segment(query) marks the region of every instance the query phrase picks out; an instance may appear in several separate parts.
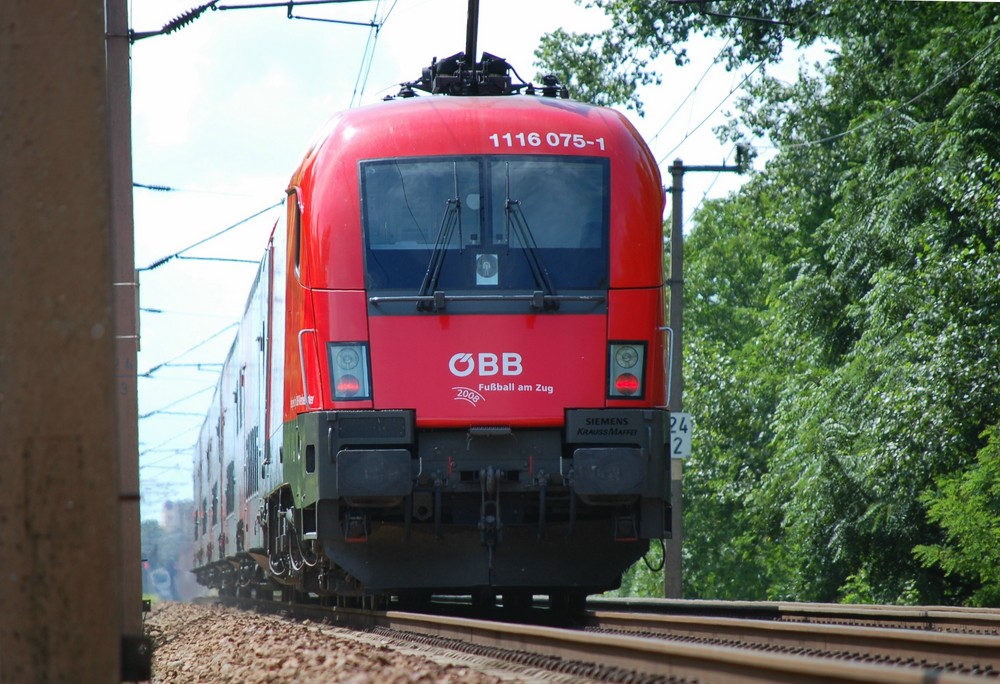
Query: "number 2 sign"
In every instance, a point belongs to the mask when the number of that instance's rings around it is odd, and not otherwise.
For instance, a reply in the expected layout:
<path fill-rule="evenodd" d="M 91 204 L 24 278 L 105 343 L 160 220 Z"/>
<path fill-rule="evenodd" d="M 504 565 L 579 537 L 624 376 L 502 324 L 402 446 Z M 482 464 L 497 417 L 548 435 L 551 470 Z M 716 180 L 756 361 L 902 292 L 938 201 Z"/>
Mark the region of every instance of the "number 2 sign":
<path fill-rule="evenodd" d="M 671 458 L 683 459 L 691 456 L 692 446 L 691 438 L 693 425 L 692 417 L 690 413 L 677 412 L 670 412 L 670 454 Z"/>

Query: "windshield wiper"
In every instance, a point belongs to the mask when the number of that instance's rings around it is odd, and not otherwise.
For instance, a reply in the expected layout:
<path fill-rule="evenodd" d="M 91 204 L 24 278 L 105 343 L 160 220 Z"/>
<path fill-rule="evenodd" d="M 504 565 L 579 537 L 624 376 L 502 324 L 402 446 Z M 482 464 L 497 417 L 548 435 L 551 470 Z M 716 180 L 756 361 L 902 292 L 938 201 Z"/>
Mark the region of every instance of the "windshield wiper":
<path fill-rule="evenodd" d="M 445 308 L 443 294 L 436 291 L 439 282 L 447 247 L 457 226 L 459 242 L 459 254 L 463 252 L 463 240 L 461 222 L 461 202 L 458 185 L 457 162 L 454 162 L 454 188 L 455 196 L 446 200 L 446 205 L 434 246 L 422 284 L 418 292 L 417 310 Z M 433 294 L 433 299 L 427 300 Z"/>
<path fill-rule="evenodd" d="M 505 162 L 505 227 L 507 248 L 509 254 L 511 227 L 522 244 L 529 267 L 536 285 L 540 290 L 532 300 L 532 308 L 543 308 L 539 304 L 539 300 L 544 307 L 557 308 L 559 305 L 556 292 L 546 269 L 539 256 L 537 244 L 521 208 L 521 200 L 511 200 L 510 193 L 509 162 Z"/>

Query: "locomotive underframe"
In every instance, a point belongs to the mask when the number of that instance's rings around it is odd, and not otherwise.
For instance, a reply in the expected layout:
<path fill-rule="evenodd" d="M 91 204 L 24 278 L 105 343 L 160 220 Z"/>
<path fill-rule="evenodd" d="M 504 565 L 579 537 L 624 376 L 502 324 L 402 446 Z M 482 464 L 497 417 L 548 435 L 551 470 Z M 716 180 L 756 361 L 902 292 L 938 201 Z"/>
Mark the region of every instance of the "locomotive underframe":
<path fill-rule="evenodd" d="M 622 572 L 646 551 L 649 539 L 669 536 L 669 463 L 665 453 L 667 412 L 653 409 L 568 409 L 564 428 L 520 429 L 503 426 L 475 427 L 463 430 L 417 429 L 414 411 L 333 411 L 304 414 L 286 429 L 285 452 L 286 471 L 302 475 L 268 505 L 269 571 L 284 570 L 295 552 L 318 568 L 306 584 L 314 593 L 366 591 L 397 592 L 418 588 L 444 593 L 466 593 L 478 587 L 600 591 L 617 586 Z M 525 563 L 531 558 L 546 558 L 545 563 Z M 292 572 L 283 581 L 298 581 Z"/>

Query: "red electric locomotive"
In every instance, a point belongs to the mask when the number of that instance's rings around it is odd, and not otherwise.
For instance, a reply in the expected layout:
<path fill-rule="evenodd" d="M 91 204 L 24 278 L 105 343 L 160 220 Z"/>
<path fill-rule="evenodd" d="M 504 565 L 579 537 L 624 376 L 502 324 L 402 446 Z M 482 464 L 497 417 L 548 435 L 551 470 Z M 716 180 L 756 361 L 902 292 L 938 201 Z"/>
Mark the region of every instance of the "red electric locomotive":
<path fill-rule="evenodd" d="M 616 111 L 560 99 L 557 85 L 512 86 L 507 64 L 489 55 L 467 70 L 462 54 L 437 63 L 393 100 L 337 114 L 290 179 L 286 225 L 275 228 L 199 442 L 195 463 L 197 574 L 202 583 L 225 592 L 274 587 L 339 597 L 469 594 L 488 602 L 499 593 L 514 603 L 538 592 L 563 605 L 618 585 L 623 571 L 646 551 L 650 539 L 664 538 L 669 517 L 668 422 L 665 407 L 662 236 L 663 191 L 656 162 L 634 128 Z M 413 87 L 452 94 L 411 98 Z"/>

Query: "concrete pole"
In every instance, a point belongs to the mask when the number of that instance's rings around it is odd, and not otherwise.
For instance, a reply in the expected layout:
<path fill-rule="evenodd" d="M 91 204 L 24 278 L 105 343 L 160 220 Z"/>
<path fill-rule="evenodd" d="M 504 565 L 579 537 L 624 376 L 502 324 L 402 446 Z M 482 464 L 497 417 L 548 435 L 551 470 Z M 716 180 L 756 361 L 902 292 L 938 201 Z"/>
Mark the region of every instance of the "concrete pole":
<path fill-rule="evenodd" d="M 121 574 L 114 380 L 114 323 L 112 313 L 111 203 L 106 70 L 104 0 L 51 0 L 43 10 L 33 0 L 0 1 L 0 436 L 0 668 L 0 682 L 116 682 L 121 680 Z"/>
<path fill-rule="evenodd" d="M 131 137 L 130 57 L 126 0 L 106 0 L 106 43 L 110 145 L 113 306 L 115 349 L 115 394 L 117 405 L 117 452 L 119 463 L 119 493 L 121 525 L 122 600 L 121 613 L 123 636 L 140 637 L 143 631 L 141 605 L 142 600 L 139 479 L 138 460 L 137 356 L 138 346 L 138 287 L 134 263 Z M 146 646 L 130 638 L 124 654 L 129 676 L 139 679 L 149 654 L 134 652 Z"/>
<path fill-rule="evenodd" d="M 683 175 L 685 170 L 682 160 L 676 159 L 669 168 L 672 178 L 672 198 L 670 248 L 669 299 L 669 325 L 672 332 L 670 368 L 668 395 L 668 408 L 671 413 L 683 410 L 683 238 L 682 230 L 683 218 Z M 682 484 L 683 462 L 679 459 L 671 459 L 671 538 L 666 540 L 664 570 L 664 596 L 668 598 L 681 598 L 683 594 L 682 555 L 683 527 Z"/>
<path fill-rule="evenodd" d="M 673 352 L 670 369 L 670 385 L 668 389 L 668 408 L 671 413 L 683 411 L 683 185 L 683 177 L 686 172 L 744 173 L 749 149 L 741 144 L 737 146 L 738 165 L 685 165 L 681 159 L 675 159 L 669 169 L 672 179 L 672 206 L 670 248 L 670 270 L 669 325 L 672 331 Z M 681 598 L 683 593 L 682 553 L 683 531 L 682 483 L 683 475 L 683 463 L 682 459 L 672 458 L 671 471 L 672 538 L 666 541 L 664 571 L 664 595 L 669 598 Z"/>

